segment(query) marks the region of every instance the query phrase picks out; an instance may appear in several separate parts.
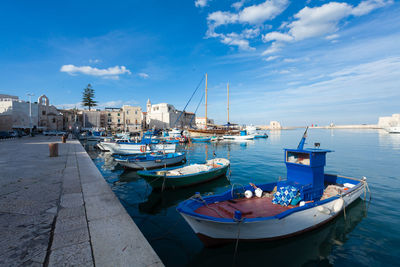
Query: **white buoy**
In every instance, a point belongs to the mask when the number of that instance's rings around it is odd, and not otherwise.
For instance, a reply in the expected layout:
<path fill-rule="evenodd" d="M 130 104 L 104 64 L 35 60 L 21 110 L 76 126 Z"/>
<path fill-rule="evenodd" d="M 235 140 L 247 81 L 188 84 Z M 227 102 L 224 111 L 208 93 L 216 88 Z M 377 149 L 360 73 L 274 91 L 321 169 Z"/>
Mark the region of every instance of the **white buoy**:
<path fill-rule="evenodd" d="M 262 197 L 262 193 L 263 193 L 262 189 L 258 188 L 256 188 L 255 191 L 255 195 L 258 197 Z"/>
<path fill-rule="evenodd" d="M 253 195 L 252 191 L 248 190 L 246 190 L 244 194 L 246 198 L 251 198 Z"/>
<path fill-rule="evenodd" d="M 344 201 L 341 197 L 340 199 L 337 199 L 334 204 L 333 207 L 333 211 L 336 213 L 340 211 L 343 207 L 344 203 Z"/>

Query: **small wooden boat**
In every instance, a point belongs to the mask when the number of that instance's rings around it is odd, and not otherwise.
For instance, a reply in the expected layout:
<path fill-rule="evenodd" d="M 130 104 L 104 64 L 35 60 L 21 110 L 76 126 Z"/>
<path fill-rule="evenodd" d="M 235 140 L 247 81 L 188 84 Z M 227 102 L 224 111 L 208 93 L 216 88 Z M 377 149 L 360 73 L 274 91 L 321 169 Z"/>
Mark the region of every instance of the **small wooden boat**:
<path fill-rule="evenodd" d="M 217 158 L 209 160 L 204 164 L 193 164 L 186 166 L 177 168 L 161 169 L 149 171 L 138 171 L 137 174 L 145 179 L 150 182 L 153 189 L 167 188 L 176 189 L 174 188 L 185 187 L 190 186 L 210 181 L 226 174 L 227 170 L 230 165 L 230 161 L 226 159 L 222 158 Z"/>
<path fill-rule="evenodd" d="M 367 187 L 366 178 L 361 179 L 325 174 L 324 170 L 326 154 L 332 151 L 317 148 L 303 149 L 305 138 L 305 133 L 297 149 L 285 149 L 285 161 L 287 169 L 287 180 L 278 182 L 258 185 L 253 184 L 242 188 L 242 192 L 233 189 L 221 194 L 203 197 L 198 194 L 178 205 L 177 210 L 183 217 L 206 247 L 237 240 L 250 241 L 273 240 L 294 236 L 314 229 L 332 220 L 340 214 L 346 207 L 359 198 Z"/>
<path fill-rule="evenodd" d="M 146 169 L 157 168 L 175 165 L 181 164 L 186 162 L 186 156 L 185 152 L 177 152 L 175 153 L 169 153 L 165 154 L 161 153 L 155 153 L 140 155 L 114 155 L 114 160 L 124 167 L 135 169 Z"/>

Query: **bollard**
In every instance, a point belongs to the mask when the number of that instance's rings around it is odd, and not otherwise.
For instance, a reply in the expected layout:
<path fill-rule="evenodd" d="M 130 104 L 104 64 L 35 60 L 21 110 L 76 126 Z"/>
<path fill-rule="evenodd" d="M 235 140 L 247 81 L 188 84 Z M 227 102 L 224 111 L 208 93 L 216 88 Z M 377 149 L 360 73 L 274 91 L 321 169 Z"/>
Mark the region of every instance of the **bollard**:
<path fill-rule="evenodd" d="M 66 136 L 64 135 L 62 135 L 61 140 L 62 138 L 62 143 L 66 143 Z"/>
<path fill-rule="evenodd" d="M 58 143 L 50 143 L 49 146 L 49 151 L 50 155 L 48 156 L 53 157 L 58 157 Z"/>

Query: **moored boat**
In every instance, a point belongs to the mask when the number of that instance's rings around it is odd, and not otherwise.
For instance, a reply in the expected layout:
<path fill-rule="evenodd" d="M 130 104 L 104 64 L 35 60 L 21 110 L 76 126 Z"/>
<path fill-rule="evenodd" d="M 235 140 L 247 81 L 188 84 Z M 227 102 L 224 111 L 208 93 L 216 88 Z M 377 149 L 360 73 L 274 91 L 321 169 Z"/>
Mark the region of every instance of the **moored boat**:
<path fill-rule="evenodd" d="M 153 189 L 164 189 L 168 188 L 173 189 L 177 188 L 190 186 L 210 181 L 219 177 L 225 175 L 230 165 L 230 161 L 226 159 L 222 158 L 214 158 L 216 159 L 207 160 L 205 164 L 192 164 L 187 166 L 181 167 L 176 168 L 160 169 L 149 171 L 138 171 L 137 174 L 145 179 L 150 182 Z"/>
<path fill-rule="evenodd" d="M 360 179 L 324 173 L 326 155 L 330 150 L 316 148 L 304 149 L 305 134 L 297 149 L 285 149 L 285 162 L 287 169 L 287 180 L 272 183 L 246 186 L 239 190 L 230 190 L 221 194 L 203 197 L 198 194 L 178 205 L 177 210 L 188 223 L 206 247 L 237 240 L 248 241 L 274 240 L 294 236 L 314 229 L 332 220 L 340 214 L 346 207 L 359 198 L 367 187 L 366 178 Z"/>
<path fill-rule="evenodd" d="M 240 130 L 240 135 L 225 135 L 224 134 L 223 139 L 230 140 L 240 141 L 245 140 L 253 140 L 254 138 L 254 136 L 252 135 L 248 135 L 246 130 L 242 130 L 241 132 Z"/>
<path fill-rule="evenodd" d="M 391 133 L 400 133 L 400 126 L 391 126 L 385 129 L 388 131 L 386 132 Z"/>
<path fill-rule="evenodd" d="M 157 168 L 175 165 L 181 164 L 186 162 L 186 156 L 185 152 L 177 152 L 175 153 L 166 153 L 168 154 L 160 153 L 153 153 L 141 155 L 115 155 L 114 160 L 124 167 L 135 169 L 146 169 Z"/>

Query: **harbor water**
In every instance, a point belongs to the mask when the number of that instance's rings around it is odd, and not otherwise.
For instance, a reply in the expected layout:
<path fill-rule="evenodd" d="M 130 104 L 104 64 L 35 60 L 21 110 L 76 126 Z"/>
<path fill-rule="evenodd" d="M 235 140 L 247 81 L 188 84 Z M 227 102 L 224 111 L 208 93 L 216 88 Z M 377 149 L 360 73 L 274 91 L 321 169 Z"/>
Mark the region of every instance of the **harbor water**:
<path fill-rule="evenodd" d="M 163 192 L 153 192 L 150 184 L 138 176 L 135 171 L 126 170 L 115 164 L 109 153 L 100 152 L 87 145 L 87 149 L 93 160 L 116 195 L 166 266 L 268 266 L 277 264 L 284 266 L 400 266 L 400 260 L 400 134 L 389 134 L 382 130 L 309 129 L 305 147 L 312 147 L 316 141 L 321 144 L 320 148 L 333 149 L 334 153 L 328 153 L 325 172 L 359 178 L 366 177 L 372 194 L 372 200 L 361 198 L 346 209 L 346 216 L 342 215 L 321 228 L 293 238 L 277 241 L 251 243 L 239 242 L 236 251 L 234 243 L 215 248 L 205 248 L 189 226 L 176 210 L 177 204 L 198 192 L 204 195 L 223 192 L 250 183 L 267 183 L 286 177 L 283 148 L 296 148 L 304 129 L 297 130 L 269 131 L 269 139 L 257 139 L 253 141 L 239 142 L 194 143 L 190 145 L 180 145 L 179 150 L 186 151 L 188 163 L 197 163 L 216 157 L 228 158 L 231 162 L 231 169 L 227 176 L 195 187 Z"/>

